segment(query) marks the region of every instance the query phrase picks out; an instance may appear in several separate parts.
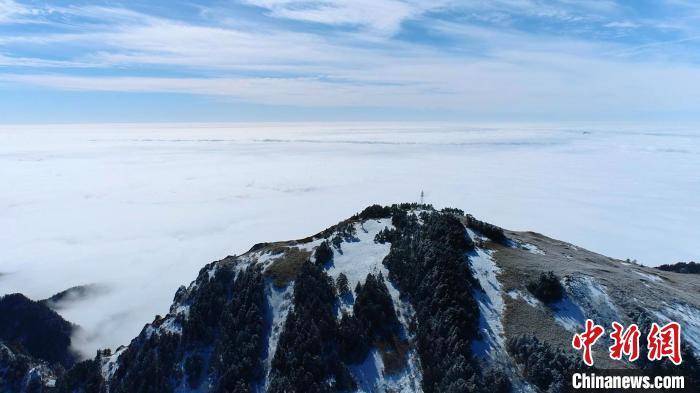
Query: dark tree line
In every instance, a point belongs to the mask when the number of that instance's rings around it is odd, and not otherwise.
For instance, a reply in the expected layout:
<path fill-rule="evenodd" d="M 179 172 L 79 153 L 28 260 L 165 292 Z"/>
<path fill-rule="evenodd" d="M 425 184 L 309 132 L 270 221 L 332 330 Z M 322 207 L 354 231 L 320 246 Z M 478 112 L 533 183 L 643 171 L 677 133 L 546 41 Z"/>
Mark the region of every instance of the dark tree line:
<path fill-rule="evenodd" d="M 389 218 L 392 214 L 392 208 L 388 206 L 383 206 L 375 204 L 366 208 L 361 212 L 357 216 L 358 218 L 363 220 L 372 219 L 376 219 Z"/>
<path fill-rule="evenodd" d="M 579 358 L 564 354 L 561 350 L 553 348 L 545 342 L 540 341 L 534 336 L 524 335 L 516 338 L 512 338 L 507 341 L 507 348 L 513 357 L 522 367 L 525 379 L 544 392 L 565 392 L 570 391 L 571 387 L 568 383 L 572 370 L 583 369 L 584 365 Z"/>
<path fill-rule="evenodd" d="M 423 371 L 423 391 L 428 392 L 507 391 L 510 385 L 508 379 L 498 372 L 482 372 L 471 354 L 471 343 L 478 335 L 479 308 L 472 294 L 478 285 L 467 265 L 466 253 L 475 247 L 460 221 L 453 214 L 430 211 L 421 215 L 422 224 L 412 215 L 403 210 L 395 210 L 391 221 L 396 229 L 385 231 L 384 237 L 391 240 L 391 250 L 383 262 L 389 270 L 389 277 L 409 299 L 416 312 L 417 326 L 417 348 Z"/>
<path fill-rule="evenodd" d="M 75 363 L 75 357 L 69 348 L 71 341 L 70 336 L 76 327 L 65 320 L 47 306 L 48 301 L 35 302 L 20 294 L 13 294 L 0 298 L 0 358 L 0 392 L 68 392 L 101 393 L 104 388 L 104 381 L 100 370 L 99 351 L 97 359 Z M 39 373 L 29 373 L 33 367 L 39 367 L 59 377 L 55 387 L 46 387 Z"/>
<path fill-rule="evenodd" d="M 153 335 L 144 330 L 120 356 L 120 366 L 115 373 L 114 383 L 110 390 L 114 392 L 170 392 L 183 379 L 183 370 L 178 365 L 188 351 L 196 352 L 198 348 L 213 345 L 220 319 L 226 305 L 230 298 L 235 276 L 234 269 L 220 266 L 210 278 L 210 269 L 216 268 L 211 263 L 200 270 L 197 280 L 198 290 L 192 295 L 188 318 L 178 320 L 182 325 L 182 335 L 165 332 Z M 157 318 L 152 325 L 157 326 L 159 322 Z"/>
<path fill-rule="evenodd" d="M 338 331 L 339 353 L 343 361 L 349 364 L 357 364 L 362 362 L 366 357 L 370 349 L 370 345 L 365 328 L 360 320 L 353 315 L 343 313 L 338 326 Z"/>
<path fill-rule="evenodd" d="M 319 244 L 314 251 L 314 257 L 315 263 L 322 267 L 333 260 L 333 251 L 328 242 L 324 240 L 324 241 Z"/>
<path fill-rule="evenodd" d="M 191 304 L 188 318 L 179 320 L 182 327 L 182 335 L 163 330 L 156 332 L 146 328 L 119 357 L 119 365 L 110 386 L 110 392 L 122 393 L 170 392 L 183 382 L 195 389 L 207 380 L 216 392 L 251 392 L 254 384 L 261 382 L 262 376 L 262 365 L 265 299 L 263 275 L 258 267 L 251 267 L 237 274 L 231 266 L 220 266 L 211 277 L 208 266 L 200 271 L 197 281 L 198 288 L 188 300 Z M 80 363 L 58 381 L 57 387 L 66 392 L 100 393 L 104 384 L 99 369 L 100 353 L 96 359 Z M 157 328 L 165 321 L 157 316 L 151 328 Z M 180 290 L 177 296 L 181 301 L 185 293 Z M 213 348 L 213 354 L 208 356 L 206 348 Z"/>
<path fill-rule="evenodd" d="M 78 363 L 67 372 L 57 381 L 56 388 L 56 393 L 72 393 L 76 392 L 85 393 L 101 393 L 106 391 L 105 382 L 101 373 L 100 362 L 100 354 L 94 359 L 83 361 Z"/>
<path fill-rule="evenodd" d="M 219 320 L 224 309 L 231 296 L 235 275 L 233 269 L 222 267 L 218 268 L 213 277 L 209 278 L 209 269 L 215 267 L 205 267 L 200 272 L 198 278 L 199 283 L 197 291 L 192 296 L 188 319 L 183 322 L 183 339 L 186 344 L 195 348 L 197 343 L 204 343 L 211 342 L 217 329 Z"/>
<path fill-rule="evenodd" d="M 507 243 L 507 238 L 502 228 L 489 223 L 484 222 L 479 220 L 475 218 L 472 215 L 468 214 L 465 216 L 466 222 L 466 226 L 471 229 L 482 234 L 491 240 L 498 243 L 505 244 Z"/>
<path fill-rule="evenodd" d="M 403 203 L 399 204 L 394 204 L 390 206 L 383 206 L 376 204 L 369 206 L 359 213 L 353 216 L 351 219 L 362 219 L 360 220 L 389 218 L 394 216 L 397 212 L 401 211 L 405 212 L 409 210 L 423 209 L 424 210 L 434 210 L 431 204 L 407 203 Z M 462 211 L 457 209 L 450 209 L 454 211 Z"/>
<path fill-rule="evenodd" d="M 540 274 L 537 280 L 529 282 L 527 286 L 528 291 L 532 293 L 536 298 L 545 303 L 553 303 L 562 299 L 564 295 L 565 291 L 560 281 L 559 277 L 555 275 L 551 270 L 547 273 L 540 273 Z"/>
<path fill-rule="evenodd" d="M 344 236 L 350 241 L 354 240 L 355 230 L 351 228 L 353 224 L 361 220 L 388 218 L 392 217 L 398 212 L 405 212 L 409 210 L 421 209 L 426 210 L 434 210 L 431 204 L 408 203 L 394 204 L 390 206 L 372 205 L 366 208 L 361 212 L 354 215 L 350 218 L 342 221 L 337 224 L 325 229 L 312 237 L 301 239 L 302 243 L 310 241 L 314 238 L 322 238 L 327 239 L 336 234 L 341 241 Z"/>
<path fill-rule="evenodd" d="M 700 263 L 692 262 L 679 262 L 672 264 L 666 264 L 655 267 L 660 270 L 688 274 L 700 274 Z"/>
<path fill-rule="evenodd" d="M 337 325 L 334 313 L 334 307 L 336 295 L 332 279 L 319 267 L 308 262 L 303 265 L 295 282 L 294 289 L 293 309 L 286 319 L 271 366 L 269 392 L 278 393 L 307 392 L 311 393 L 353 390 L 355 384 L 348 370 L 340 360 L 337 341 Z"/>
<path fill-rule="evenodd" d="M 51 364 L 59 364 L 65 367 L 70 367 L 75 361 L 75 356 L 69 349 L 74 326 L 44 304 L 29 299 L 22 294 L 16 293 L 0 297 L 0 340 L 18 346 L 30 356 L 43 360 Z"/>
<path fill-rule="evenodd" d="M 339 296 L 344 297 L 348 296 L 352 293 L 350 293 L 349 282 L 347 277 L 344 273 L 340 273 L 337 279 L 336 280 L 336 288 Z"/>
<path fill-rule="evenodd" d="M 382 275 L 376 276 L 368 273 L 364 285 L 358 283 L 355 290 L 355 301 L 352 315 L 343 314 L 339 324 L 339 333 L 340 353 L 343 360 L 348 363 L 360 363 L 365 359 L 373 346 L 379 346 L 386 352 L 399 352 L 401 326 L 395 311 L 391 297 Z"/>
<path fill-rule="evenodd" d="M 219 377 L 214 389 L 215 392 L 227 392 L 242 393 L 252 391 L 252 385 L 262 379 L 263 371 L 261 360 L 264 342 L 263 334 L 264 330 L 264 314 L 265 300 L 263 276 L 258 269 L 251 267 L 238 275 L 233 286 L 234 295 L 229 303 L 225 307 L 220 324 L 220 335 L 216 344 L 211 373 Z"/>
<path fill-rule="evenodd" d="M 342 254 L 342 248 L 341 246 L 342 242 L 351 242 L 358 241 L 358 238 L 356 236 L 356 230 L 353 220 L 347 220 L 338 224 L 335 229 L 336 229 L 335 234 L 330 240 L 332 245 Z"/>
<path fill-rule="evenodd" d="M 25 379 L 28 375 L 29 370 L 36 365 L 36 361 L 32 357 L 22 352 L 21 348 L 11 348 L 13 344 L 4 343 L 0 340 L 0 392 L 19 392 L 25 390 L 33 392 L 41 392 L 41 383 L 38 384 L 34 381 L 26 381 Z"/>
<path fill-rule="evenodd" d="M 356 295 L 353 307 L 353 314 L 362 324 L 370 342 L 387 342 L 400 333 L 401 326 L 395 311 L 394 306 L 383 276 L 379 275 L 368 274 L 365 281 L 364 285 L 358 283 L 355 291 Z"/>
<path fill-rule="evenodd" d="M 181 378 L 177 365 L 178 360 L 181 355 L 180 348 L 180 336 L 166 332 L 158 334 L 148 334 L 144 331 L 132 341 L 128 348 L 119 356 L 120 366 L 115 372 L 113 381 L 110 387 L 111 392 L 128 393 L 126 392 L 142 393 L 169 392 L 173 390 L 175 382 Z"/>

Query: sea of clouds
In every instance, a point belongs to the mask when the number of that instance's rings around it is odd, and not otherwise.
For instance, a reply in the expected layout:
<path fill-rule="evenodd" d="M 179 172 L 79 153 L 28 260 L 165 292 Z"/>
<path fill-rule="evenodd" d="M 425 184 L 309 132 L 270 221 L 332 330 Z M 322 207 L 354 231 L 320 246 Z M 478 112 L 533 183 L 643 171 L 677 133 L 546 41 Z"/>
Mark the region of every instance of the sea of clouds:
<path fill-rule="evenodd" d="M 697 241 L 700 237 L 700 133 L 697 128 L 608 125 L 503 126 L 423 123 L 403 124 L 236 124 L 1 126 L 0 134 L 0 294 L 19 292 L 38 300 L 75 285 L 96 284 L 110 289 L 66 304 L 60 314 L 84 328 L 75 347 L 90 357 L 96 348 L 127 344 L 155 314 L 165 314 L 178 286 L 190 283 L 204 264 L 228 255 L 244 253 L 253 243 L 305 237 L 344 219 L 370 204 L 418 201 L 422 189 L 427 202 L 439 207 L 454 206 L 508 229 L 537 231 L 613 257 L 636 259 L 647 265 L 700 259 Z"/>

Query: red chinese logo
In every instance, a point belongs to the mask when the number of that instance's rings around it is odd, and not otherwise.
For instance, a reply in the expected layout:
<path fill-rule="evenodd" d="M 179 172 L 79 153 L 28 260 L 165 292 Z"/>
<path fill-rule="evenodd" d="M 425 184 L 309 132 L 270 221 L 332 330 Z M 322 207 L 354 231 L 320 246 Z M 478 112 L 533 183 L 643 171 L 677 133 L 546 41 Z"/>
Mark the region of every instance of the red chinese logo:
<path fill-rule="evenodd" d="M 640 333 L 637 325 L 635 324 L 630 325 L 626 330 L 623 330 L 623 325 L 613 321 L 612 326 L 614 330 L 610 335 L 610 336 L 614 343 L 609 348 L 610 358 L 618 360 L 621 360 L 623 354 L 626 355 L 631 362 L 636 361 L 639 357 L 639 339 Z"/>
<path fill-rule="evenodd" d="M 584 332 L 580 334 L 574 335 L 572 342 L 573 347 L 578 350 L 583 350 L 583 358 L 585 363 L 589 366 L 593 366 L 593 360 L 591 346 L 604 334 L 604 330 L 602 326 L 596 325 L 594 323 L 591 319 L 586 319 L 586 328 Z"/>
<path fill-rule="evenodd" d="M 651 329 L 647 337 L 648 345 L 648 359 L 652 361 L 655 360 L 660 360 L 666 357 L 672 361 L 675 365 L 679 365 L 682 361 L 680 349 L 680 333 L 681 329 L 679 324 L 675 322 L 671 322 L 662 327 L 653 322 Z"/>
<path fill-rule="evenodd" d="M 653 322 L 647 338 L 647 358 L 651 361 L 660 360 L 667 358 L 676 365 L 682 364 L 680 345 L 681 326 L 675 322 L 671 322 L 661 327 Z M 612 322 L 613 331 L 609 334 L 613 344 L 609 348 L 609 355 L 611 359 L 620 360 L 625 356 L 632 362 L 636 361 L 640 356 L 639 341 L 641 333 L 637 325 L 633 324 L 626 328 L 618 322 Z M 605 332 L 603 327 L 595 324 L 591 319 L 585 321 L 585 331 L 572 337 L 572 345 L 575 349 L 583 352 L 583 362 L 589 366 L 593 365 L 592 347 Z"/>

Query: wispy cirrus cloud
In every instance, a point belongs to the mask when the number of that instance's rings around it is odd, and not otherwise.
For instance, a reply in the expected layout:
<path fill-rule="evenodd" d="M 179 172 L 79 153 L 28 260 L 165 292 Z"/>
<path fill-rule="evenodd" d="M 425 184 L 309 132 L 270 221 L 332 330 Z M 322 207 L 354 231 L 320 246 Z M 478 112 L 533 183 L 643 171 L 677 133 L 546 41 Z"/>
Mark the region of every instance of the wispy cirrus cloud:
<path fill-rule="evenodd" d="M 6 0 L 0 0 L 18 9 L 13 15 L 34 15 L 31 22 L 20 22 L 12 34 L 0 34 L 0 88 L 38 87 L 54 91 L 115 91 L 133 94 L 166 93 L 203 96 L 262 105 L 283 105 L 311 107 L 347 107 L 440 108 L 454 111 L 499 113 L 560 111 L 588 116 L 597 110 L 644 111 L 655 108 L 667 110 L 688 110 L 686 103 L 695 98 L 698 63 L 684 46 L 695 45 L 695 36 L 682 29 L 657 31 L 668 15 L 634 17 L 620 4 L 609 0 L 592 2 L 515 0 L 452 2 L 382 0 L 370 2 L 331 0 L 244 0 L 177 12 L 163 12 L 185 6 L 177 1 L 165 8 L 113 7 L 79 4 L 30 10 L 28 6 Z M 20 28 L 23 23 L 43 23 L 41 32 Z M 635 29 L 633 39 L 620 31 Z M 676 82 L 682 74 L 686 83 Z M 665 99 L 671 93 L 676 101 Z"/>
<path fill-rule="evenodd" d="M 0 0 L 0 24 L 7 23 L 13 23 L 22 21 L 26 21 L 26 17 L 37 13 L 37 11 L 29 7 L 17 2 L 13 0 Z"/>
<path fill-rule="evenodd" d="M 268 105 L 290 105 L 309 108 L 344 107 L 372 107 L 458 110 L 470 115 L 525 114 L 544 116 L 548 114 L 573 113 L 589 116 L 599 116 L 624 110 L 638 113 L 649 111 L 693 111 L 700 99 L 700 70 L 689 66 L 660 67 L 652 65 L 629 68 L 626 64 L 595 60 L 582 61 L 570 55 L 553 56 L 547 53 L 520 52 L 513 50 L 503 54 L 500 60 L 487 60 L 469 63 L 441 63 L 434 61 L 389 65 L 380 76 L 377 71 L 347 70 L 346 79 L 331 80 L 311 77 L 171 77 L 116 77 L 68 76 L 57 74 L 0 74 L 0 81 L 71 91 L 108 91 L 138 93 L 170 93 L 212 96 L 219 99 Z M 505 60 L 523 65 L 506 65 Z"/>
<path fill-rule="evenodd" d="M 314 0 L 310 1 L 302 0 L 243 0 L 243 3 L 259 7 L 268 10 L 267 14 L 274 17 L 331 25 L 342 25 L 356 26 L 381 35 L 392 35 L 398 31 L 404 21 L 417 17 L 428 11 L 438 9 L 450 3 L 444 0 L 425 1 L 417 0 Z"/>

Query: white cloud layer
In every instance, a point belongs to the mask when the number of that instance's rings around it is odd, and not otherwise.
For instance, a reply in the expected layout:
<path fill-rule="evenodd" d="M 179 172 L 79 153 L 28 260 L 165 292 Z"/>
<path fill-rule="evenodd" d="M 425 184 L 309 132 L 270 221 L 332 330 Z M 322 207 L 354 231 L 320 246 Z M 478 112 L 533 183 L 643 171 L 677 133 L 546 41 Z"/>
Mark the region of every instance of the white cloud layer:
<path fill-rule="evenodd" d="M 113 291 L 69 306 L 62 315 L 88 329 L 78 347 L 92 357 L 96 348 L 127 343 L 156 314 L 165 314 L 177 287 L 190 282 L 204 264 L 231 254 L 241 254 L 255 243 L 305 237 L 344 219 L 370 204 L 417 200 L 422 189 L 432 204 L 462 208 L 479 217 L 511 229 L 534 230 L 617 258 L 634 258 L 649 265 L 700 258 L 697 246 L 700 216 L 697 204 L 700 186 L 696 180 L 700 157 L 700 139 L 695 130 L 644 126 L 514 126 L 413 123 L 341 124 L 242 124 L 5 126 L 0 128 L 0 183 L 8 185 L 0 195 L 0 234 L 0 293 L 22 292 L 37 300 L 77 284 L 105 284 Z"/>

